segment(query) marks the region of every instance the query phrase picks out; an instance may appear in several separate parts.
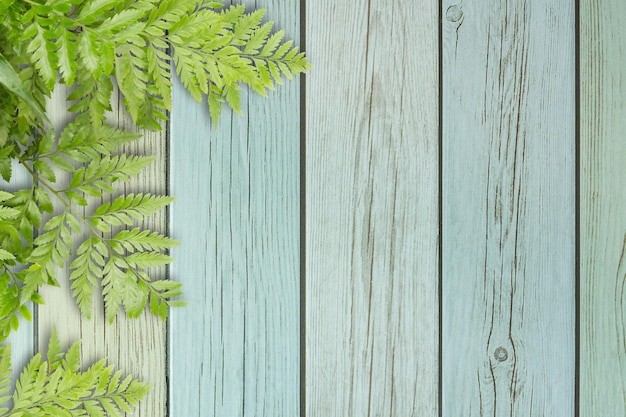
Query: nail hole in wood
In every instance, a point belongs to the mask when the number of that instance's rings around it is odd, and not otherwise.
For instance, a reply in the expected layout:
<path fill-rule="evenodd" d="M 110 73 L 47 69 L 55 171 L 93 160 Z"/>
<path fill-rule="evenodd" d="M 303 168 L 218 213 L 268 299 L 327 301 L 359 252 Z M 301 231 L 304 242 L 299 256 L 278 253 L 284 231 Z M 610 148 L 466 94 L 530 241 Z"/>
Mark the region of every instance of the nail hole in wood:
<path fill-rule="evenodd" d="M 507 360 L 508 358 L 508 353 L 506 349 L 502 347 L 498 347 L 495 351 L 494 353 L 494 357 L 500 362 L 503 362 Z"/>
<path fill-rule="evenodd" d="M 462 11 L 460 6 L 456 5 L 452 5 L 447 9 L 446 13 L 446 17 L 448 21 L 453 22 L 458 22 L 463 16 L 463 11 Z"/>

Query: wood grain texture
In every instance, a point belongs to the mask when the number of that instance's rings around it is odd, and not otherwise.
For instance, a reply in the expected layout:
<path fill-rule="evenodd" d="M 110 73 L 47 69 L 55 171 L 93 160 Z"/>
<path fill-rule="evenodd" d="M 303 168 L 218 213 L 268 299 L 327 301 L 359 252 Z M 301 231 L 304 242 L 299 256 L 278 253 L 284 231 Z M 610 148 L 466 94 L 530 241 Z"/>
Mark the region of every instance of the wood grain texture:
<path fill-rule="evenodd" d="M 242 89 L 242 109 L 246 116 L 232 115 L 230 111 L 223 112 L 218 130 L 211 126 L 207 106 L 196 103 L 176 81 L 171 122 L 171 193 L 177 198 L 171 209 L 171 235 L 184 243 L 171 252 L 176 259 L 171 269 L 172 279 L 183 282 L 188 306 L 173 312 L 170 327 L 170 403 L 172 416 L 259 417 L 294 417 L 299 413 L 300 372 L 300 279 L 299 152 L 300 142 L 299 83 L 292 80 L 264 99 Z M 299 4 L 297 0 L 258 1 L 247 5 L 268 9 L 267 19 L 275 21 L 277 28 L 284 28 L 288 39 L 298 39 Z"/>
<path fill-rule="evenodd" d="M 315 66 L 306 79 L 306 390 L 306 417 L 351 416 L 436 416 L 438 412 L 438 119 L 438 50 L 437 1 L 407 1 L 390 3 L 382 0 L 347 2 L 307 1 L 307 52 Z"/>
<path fill-rule="evenodd" d="M 575 237 L 575 63 L 574 2 L 563 0 L 486 1 L 457 3 L 446 0 L 443 4 L 443 223 L 442 227 L 443 289 L 443 416 L 572 416 L 574 412 Z"/>
<path fill-rule="evenodd" d="M 626 159 L 626 30 L 626 2 L 619 0 L 582 0 L 580 12 L 580 205 L 580 327 L 580 417 L 606 416 L 611 417 L 626 417 L 626 217 L 623 212 L 626 201 L 626 170 L 624 166 Z"/>
<path fill-rule="evenodd" d="M 40 291 L 47 304 L 39 306 L 38 331 L 39 349 L 45 352 L 51 331 L 55 325 L 63 346 L 67 347 L 78 339 L 82 339 L 81 355 L 86 366 L 105 356 L 108 361 L 126 374 L 131 374 L 149 384 L 152 388 L 146 399 L 131 415 L 136 416 L 165 417 L 167 396 L 166 387 L 166 324 L 146 311 L 139 319 L 127 319 L 122 310 L 111 326 L 105 321 L 101 295 L 97 294 L 91 320 L 82 317 L 71 294 L 69 286 L 67 269 L 59 271 L 58 281 L 62 284 L 60 288 L 44 287 Z M 132 154 L 157 155 L 157 159 L 136 178 L 126 185 L 122 185 L 124 193 L 137 192 L 164 194 L 166 190 L 166 132 L 142 132 L 145 136 L 134 144 L 127 146 L 125 152 Z M 63 126 L 69 122 L 65 100 L 66 92 L 64 86 L 57 86 L 49 103 L 47 111 L 55 126 Z M 107 117 L 111 124 L 137 131 L 124 112 L 120 97 L 114 94 L 113 103 L 114 112 Z M 165 212 L 146 220 L 141 226 L 164 233 L 166 225 Z M 165 275 L 165 269 L 155 272 L 155 277 Z"/>

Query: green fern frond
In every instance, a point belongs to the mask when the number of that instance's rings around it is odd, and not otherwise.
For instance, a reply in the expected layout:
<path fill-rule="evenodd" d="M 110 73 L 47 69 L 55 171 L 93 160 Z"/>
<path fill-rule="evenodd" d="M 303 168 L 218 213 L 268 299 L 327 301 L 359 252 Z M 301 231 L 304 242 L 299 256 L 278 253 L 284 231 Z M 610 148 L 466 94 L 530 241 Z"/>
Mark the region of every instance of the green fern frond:
<path fill-rule="evenodd" d="M 59 25 L 55 33 L 55 46 L 57 47 L 58 63 L 58 68 L 64 83 L 68 85 L 72 85 L 76 74 L 78 51 L 77 53 L 76 35 L 71 31 L 71 26 L 73 26 L 73 21 L 66 18 L 60 20 L 70 26 L 70 28 L 67 28 L 62 25 Z"/>
<path fill-rule="evenodd" d="M 11 383 L 12 382 L 11 355 L 10 346 L 0 346 L 0 405 L 7 403 L 10 399 Z M 8 407 L 0 407 L 0 415 L 5 414 L 9 410 Z"/>
<path fill-rule="evenodd" d="M 180 244 L 179 242 L 156 232 L 152 232 L 136 228 L 130 230 L 123 230 L 118 233 L 111 239 L 112 247 L 117 253 L 121 255 L 123 250 L 132 253 L 138 251 L 159 251 L 169 249 Z"/>
<path fill-rule="evenodd" d="M 56 273 L 54 266 L 63 267 L 70 257 L 74 243 L 73 234 L 80 233 L 81 227 L 77 219 L 71 213 L 65 212 L 62 214 L 51 218 L 45 225 L 44 229 L 46 232 L 35 239 L 34 244 L 34 248 L 27 261 L 32 264 L 25 277 L 25 282 L 22 291 L 22 302 L 28 301 L 36 290 L 41 286 L 45 284 L 57 286 L 59 285 L 55 277 Z"/>
<path fill-rule="evenodd" d="M 133 220 L 140 220 L 160 210 L 169 204 L 174 200 L 172 197 L 156 196 L 148 194 L 129 194 L 124 196 L 119 197 L 111 203 L 105 203 L 100 206 L 89 219 L 96 228 L 104 232 L 110 231 L 110 226 L 132 225 Z"/>
<path fill-rule="evenodd" d="M 131 412 L 146 396 L 150 389 L 148 385 L 129 376 L 122 378 L 122 373 L 107 365 L 104 360 L 100 360 L 85 371 L 81 371 L 80 346 L 79 342 L 73 344 L 67 352 L 62 352 L 56 331 L 53 331 L 49 342 L 48 359 L 44 361 L 40 352 L 32 358 L 21 373 L 12 396 L 8 395 L 10 391 L 11 373 L 10 346 L 0 346 L 0 404 L 6 403 L 10 399 L 14 400 L 11 410 L 7 407 L 0 408 L 0 416 L 68 416 L 72 417 L 87 416 L 120 416 L 122 412 Z"/>
<path fill-rule="evenodd" d="M 148 78 L 147 71 L 148 65 L 146 61 L 146 52 L 137 46 L 128 43 L 120 46 L 116 49 L 115 69 L 119 87 L 124 96 L 124 103 L 133 120 L 138 120 L 139 116 L 139 110 L 145 100 Z"/>
<path fill-rule="evenodd" d="M 77 251 L 77 256 L 70 266 L 72 271 L 70 275 L 71 287 L 78 306 L 85 317 L 90 318 L 93 301 L 94 288 L 97 287 L 100 277 L 102 277 L 102 269 L 105 264 L 105 258 L 107 258 L 109 253 L 107 247 L 100 238 L 93 237 L 84 241 L 79 247 Z"/>
<path fill-rule="evenodd" d="M 57 57 L 56 52 L 56 48 L 54 44 L 54 33 L 41 27 L 38 23 L 32 23 L 26 30 L 24 34 L 25 39 L 31 38 L 26 51 L 31 55 L 31 59 L 34 65 L 49 91 L 52 90 L 56 81 L 56 71 L 57 65 L 56 61 Z"/>
<path fill-rule="evenodd" d="M 68 157 L 76 162 L 85 163 L 90 163 L 94 160 L 103 157 L 108 157 L 119 151 L 122 146 L 129 144 L 141 138 L 139 134 L 116 128 L 106 124 L 100 126 L 98 130 L 94 131 L 88 122 L 89 116 L 84 114 L 77 117 L 70 123 L 65 128 L 61 133 L 56 148 L 52 152 L 41 154 L 39 158 L 50 158 L 53 156 Z"/>
<path fill-rule="evenodd" d="M 62 191 L 65 193 L 80 191 L 90 196 L 101 197 L 103 192 L 113 193 L 115 189 L 110 185 L 118 181 L 127 182 L 155 160 L 154 156 L 138 156 L 116 155 L 114 156 L 94 159 L 89 165 L 80 168 L 76 170 L 70 181 L 69 187 Z"/>

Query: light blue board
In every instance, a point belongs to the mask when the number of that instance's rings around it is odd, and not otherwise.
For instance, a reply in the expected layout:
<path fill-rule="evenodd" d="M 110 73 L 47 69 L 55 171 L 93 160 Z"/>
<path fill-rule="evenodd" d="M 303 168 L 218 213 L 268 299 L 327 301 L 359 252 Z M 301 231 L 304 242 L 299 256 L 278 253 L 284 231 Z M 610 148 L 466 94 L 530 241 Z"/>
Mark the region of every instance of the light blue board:
<path fill-rule="evenodd" d="M 626 417 L 626 211 L 626 85 L 626 3 L 622 0 L 585 0 L 581 3 L 580 70 L 580 258 L 580 417 Z"/>
<path fill-rule="evenodd" d="M 299 81 L 288 82 L 264 99 L 242 90 L 243 116 L 232 115 L 225 110 L 217 130 L 212 128 L 207 107 L 192 100 L 176 80 L 170 130 L 170 188 L 176 200 L 171 208 L 170 234 L 184 244 L 171 252 L 176 260 L 171 269 L 171 278 L 184 283 L 185 297 L 190 306 L 172 311 L 169 329 L 170 395 L 170 416 L 175 417 L 212 416 L 293 417 L 298 415 L 300 407 L 300 262 L 300 202 L 299 198 L 300 166 Z M 276 27 L 286 29 L 286 38 L 298 40 L 299 2 L 295 0 L 255 2 L 254 8 L 268 8 L 267 19 L 276 21 Z"/>
<path fill-rule="evenodd" d="M 574 2 L 569 0 L 496 0 L 457 3 L 445 0 L 443 4 L 443 218 L 442 231 L 443 281 L 442 412 L 445 417 L 498 416 L 574 416 L 575 337 L 575 59 Z"/>
<path fill-rule="evenodd" d="M 439 78 L 438 51 L 438 4 L 436 0 L 391 2 L 384 0 L 341 2 L 333 0 L 310 0 L 306 6 L 307 51 L 314 66 L 306 81 L 306 417 L 434 417 L 438 416 L 439 324 L 438 292 L 439 288 L 438 100 Z"/>

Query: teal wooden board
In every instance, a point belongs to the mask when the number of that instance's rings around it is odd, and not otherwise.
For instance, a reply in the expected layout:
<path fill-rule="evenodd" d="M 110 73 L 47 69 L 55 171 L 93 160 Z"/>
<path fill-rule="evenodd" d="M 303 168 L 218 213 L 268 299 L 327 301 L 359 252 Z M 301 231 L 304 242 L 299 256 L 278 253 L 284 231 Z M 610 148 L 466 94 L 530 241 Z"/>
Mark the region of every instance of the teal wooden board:
<path fill-rule="evenodd" d="M 580 246 L 580 417 L 593 417 L 597 416 L 626 417 L 626 217 L 624 209 L 626 205 L 626 139 L 624 134 L 626 126 L 626 4 L 623 0 L 582 0 L 580 14 L 580 166 L 581 170 L 580 179 Z"/>
<path fill-rule="evenodd" d="M 171 269 L 171 277 L 184 283 L 185 298 L 190 304 L 171 313 L 169 354 L 170 366 L 170 416 L 209 416 L 292 417 L 298 415 L 300 407 L 300 214 L 300 127 L 299 82 L 289 82 L 265 99 L 243 90 L 242 97 L 244 116 L 232 116 L 229 111 L 223 113 L 218 130 L 212 128 L 207 107 L 192 100 L 176 80 L 170 130 L 170 189 L 176 199 L 171 209 L 171 235 L 184 243 L 172 253 L 176 260 Z M 266 7 L 278 27 L 285 29 L 287 38 L 298 40 L 299 1 L 255 1 L 255 8 Z"/>
<path fill-rule="evenodd" d="M 443 416 L 574 416 L 575 370 L 575 62 L 574 2 L 563 0 L 491 1 L 458 3 L 445 0 L 443 4 L 443 145 L 442 294 Z"/>
<path fill-rule="evenodd" d="M 434 417 L 438 415 L 438 173 L 438 2 L 433 0 L 390 2 L 381 0 L 346 2 L 320 0 L 307 2 L 307 52 L 314 65 L 306 81 L 306 417 L 347 416 Z"/>

